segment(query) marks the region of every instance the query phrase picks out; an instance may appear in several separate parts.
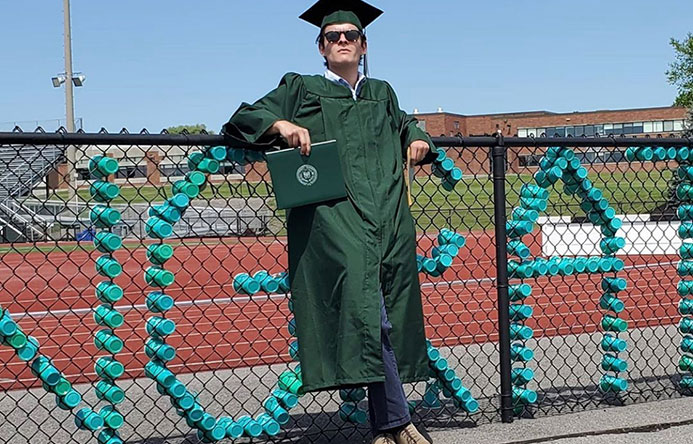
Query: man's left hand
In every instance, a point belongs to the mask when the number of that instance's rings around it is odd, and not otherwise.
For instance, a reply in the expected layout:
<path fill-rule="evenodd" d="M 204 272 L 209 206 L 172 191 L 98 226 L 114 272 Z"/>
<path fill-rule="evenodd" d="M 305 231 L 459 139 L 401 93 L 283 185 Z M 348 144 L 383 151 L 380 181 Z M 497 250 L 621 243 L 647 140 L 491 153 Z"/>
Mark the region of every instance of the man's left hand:
<path fill-rule="evenodd" d="M 411 164 L 412 166 L 415 165 L 423 159 L 430 150 L 429 144 L 422 140 L 417 140 L 412 142 L 408 148 L 410 154 Z"/>

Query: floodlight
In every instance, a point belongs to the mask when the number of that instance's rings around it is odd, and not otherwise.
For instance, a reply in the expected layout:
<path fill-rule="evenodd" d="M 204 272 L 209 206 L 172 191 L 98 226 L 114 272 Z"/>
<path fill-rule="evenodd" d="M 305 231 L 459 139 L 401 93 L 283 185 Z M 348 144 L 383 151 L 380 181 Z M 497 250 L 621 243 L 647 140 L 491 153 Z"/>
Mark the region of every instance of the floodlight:
<path fill-rule="evenodd" d="M 75 87 L 81 87 L 86 79 L 85 75 L 81 73 L 76 73 L 72 78 L 73 83 Z"/>
<path fill-rule="evenodd" d="M 60 87 L 66 80 L 66 76 L 63 74 L 59 74 L 51 78 L 54 88 L 55 87 Z"/>

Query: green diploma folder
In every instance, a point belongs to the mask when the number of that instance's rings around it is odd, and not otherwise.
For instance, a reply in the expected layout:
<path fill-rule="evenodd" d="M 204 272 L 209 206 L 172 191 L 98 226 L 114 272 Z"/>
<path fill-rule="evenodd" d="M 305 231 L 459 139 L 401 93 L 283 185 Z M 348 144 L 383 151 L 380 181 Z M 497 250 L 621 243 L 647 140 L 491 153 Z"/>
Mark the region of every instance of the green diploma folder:
<path fill-rule="evenodd" d="M 266 156 L 275 194 L 278 209 L 284 209 L 297 207 L 346 197 L 346 190 L 342 173 L 336 141 L 332 140 L 324 142 L 312 144 L 310 156 L 302 156 L 299 148 L 287 149 L 267 152 Z"/>

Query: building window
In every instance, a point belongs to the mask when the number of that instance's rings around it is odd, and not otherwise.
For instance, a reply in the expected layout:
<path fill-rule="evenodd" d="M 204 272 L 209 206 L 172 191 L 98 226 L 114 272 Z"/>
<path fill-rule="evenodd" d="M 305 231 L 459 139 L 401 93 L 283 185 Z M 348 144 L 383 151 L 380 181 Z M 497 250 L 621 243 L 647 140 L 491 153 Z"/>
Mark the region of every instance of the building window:
<path fill-rule="evenodd" d="M 454 125 L 453 123 L 454 129 L 459 131 L 460 127 L 460 122 L 458 121 L 454 121 Z"/>
<path fill-rule="evenodd" d="M 676 120 L 673 122 L 674 130 L 675 131 L 683 131 L 684 129 L 684 121 L 682 120 Z"/>
<path fill-rule="evenodd" d="M 539 166 L 540 162 L 540 161 L 543 156 L 541 155 L 531 154 L 533 155 L 522 155 L 518 156 L 519 164 L 522 167 L 526 167 Z"/>
<path fill-rule="evenodd" d="M 189 171 L 189 167 L 185 164 L 174 165 L 168 164 L 166 165 L 159 165 L 159 169 L 162 175 L 168 177 L 180 177 L 184 176 Z"/>
<path fill-rule="evenodd" d="M 664 121 L 663 124 L 663 131 L 667 132 L 668 131 L 673 131 L 674 127 L 674 122 L 672 121 Z"/>
<path fill-rule="evenodd" d="M 116 173 L 115 177 L 121 179 L 142 178 L 147 177 L 146 166 L 121 166 L 119 170 Z"/>

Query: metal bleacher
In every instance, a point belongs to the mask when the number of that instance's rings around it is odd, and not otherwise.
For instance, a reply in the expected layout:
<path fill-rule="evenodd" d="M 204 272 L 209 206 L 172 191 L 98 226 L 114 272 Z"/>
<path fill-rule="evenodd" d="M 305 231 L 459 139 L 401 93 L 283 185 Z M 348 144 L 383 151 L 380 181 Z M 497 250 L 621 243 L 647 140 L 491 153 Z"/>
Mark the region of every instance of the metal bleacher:
<path fill-rule="evenodd" d="M 36 241 L 45 240 L 52 224 L 48 219 L 39 215 L 22 203 L 21 198 L 30 194 L 34 187 L 45 178 L 48 173 L 64 160 L 65 147 L 53 145 L 0 145 L 0 227 L 4 241 Z"/>

